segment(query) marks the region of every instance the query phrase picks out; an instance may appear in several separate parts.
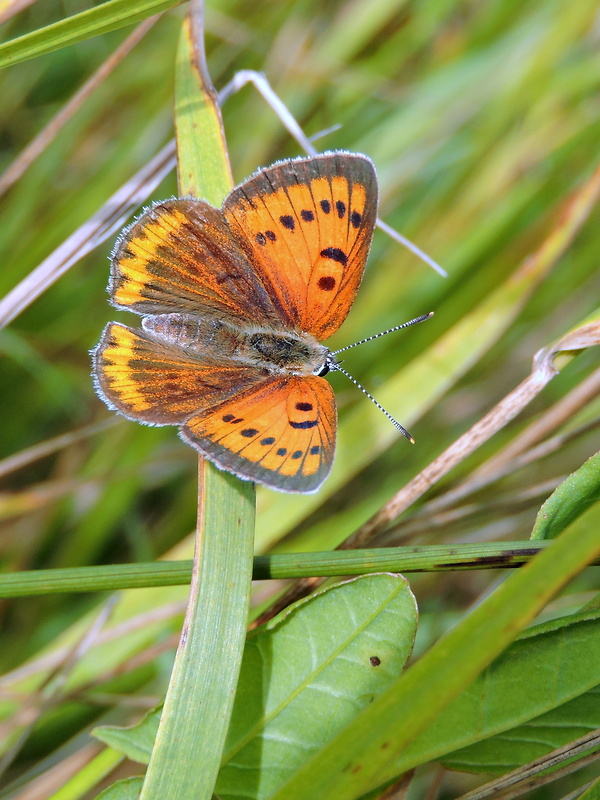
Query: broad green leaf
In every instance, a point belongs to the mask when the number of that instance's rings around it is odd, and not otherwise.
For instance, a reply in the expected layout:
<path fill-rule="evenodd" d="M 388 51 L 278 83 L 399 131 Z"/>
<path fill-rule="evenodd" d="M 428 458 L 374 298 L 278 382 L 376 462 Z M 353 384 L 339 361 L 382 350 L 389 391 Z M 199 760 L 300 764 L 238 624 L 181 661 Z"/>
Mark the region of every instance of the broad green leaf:
<path fill-rule="evenodd" d="M 600 695 L 591 691 L 600 684 L 600 611 L 558 619 L 533 627 L 527 631 L 483 671 L 468 689 L 457 697 L 438 717 L 435 723 L 409 743 L 396 764 L 399 773 L 415 765 L 438 759 L 452 768 L 462 769 L 472 758 L 474 771 L 479 761 L 482 771 L 496 771 L 502 763 L 505 769 L 522 764 L 584 733 L 588 723 L 591 728 L 600 723 Z M 581 720 L 581 730 L 572 735 L 572 711 L 583 696 L 590 700 L 588 721 Z M 544 726 L 550 727 L 550 721 L 543 721 L 546 715 L 557 723 L 553 731 L 531 738 L 521 758 L 518 754 L 526 738 L 525 729 L 530 726 L 541 731 Z M 494 756 L 494 741 L 504 741 Z M 508 761 L 500 761 L 503 752 Z"/>
<path fill-rule="evenodd" d="M 243 659 L 237 697 L 217 785 L 217 793 L 222 797 L 266 797 L 302 763 L 398 677 L 411 653 L 416 629 L 417 615 L 415 601 L 406 580 L 400 575 L 380 574 L 360 578 L 329 588 L 295 604 L 269 623 L 249 635 Z M 127 728 L 104 726 L 94 729 L 94 736 L 132 759 L 147 763 L 158 726 L 160 710 L 153 710 L 137 725 Z"/>
<path fill-rule="evenodd" d="M 120 780 L 105 789 L 97 796 L 96 800 L 137 800 L 143 781 L 143 777 L 133 777 Z"/>
<path fill-rule="evenodd" d="M 378 697 L 290 778 L 284 786 L 272 795 L 279 800 L 301 800 L 310 789 L 317 796 L 335 796 L 337 800 L 349 800 L 372 789 L 397 775 L 399 763 L 407 761 L 405 754 L 422 732 L 427 737 L 426 729 L 435 727 L 441 714 L 497 658 L 544 606 L 546 602 L 600 552 L 600 541 L 595 526 L 571 526 L 544 551 L 522 568 L 514 573 L 489 595 L 461 622 L 438 641 L 396 681 Z M 585 680 L 589 680 L 589 644 L 585 649 Z M 543 669 L 543 662 L 539 661 L 536 669 Z"/>
<path fill-rule="evenodd" d="M 267 798 L 292 774 L 400 675 L 412 649 L 416 627 L 416 604 L 408 583 L 401 575 L 381 574 L 359 578 L 326 590 L 293 606 L 273 621 L 249 636 L 244 656 L 239 686 L 240 701 L 236 704 L 224 753 L 224 762 L 216 786 L 217 795 L 224 798 Z"/>
<path fill-rule="evenodd" d="M 593 689 L 554 709 L 521 725 L 511 728 L 504 732 L 448 754 L 440 759 L 444 766 L 454 770 L 493 774 L 503 774 L 511 769 L 515 769 L 583 735 L 600 727 L 600 685 Z"/>
<path fill-rule="evenodd" d="M 583 513 L 594 503 L 600 499 L 600 453 L 596 453 L 575 472 L 568 476 L 543 504 L 538 512 L 531 536 L 531 540 L 546 539 L 552 539 L 560 533 L 572 522 Z"/>
<path fill-rule="evenodd" d="M 105 725 L 96 727 L 92 731 L 92 735 L 114 749 L 119 751 L 132 760 L 145 764 L 149 761 L 155 739 L 162 710 L 162 704 L 161 707 L 151 710 L 137 724 L 130 726 L 123 726 Z"/>

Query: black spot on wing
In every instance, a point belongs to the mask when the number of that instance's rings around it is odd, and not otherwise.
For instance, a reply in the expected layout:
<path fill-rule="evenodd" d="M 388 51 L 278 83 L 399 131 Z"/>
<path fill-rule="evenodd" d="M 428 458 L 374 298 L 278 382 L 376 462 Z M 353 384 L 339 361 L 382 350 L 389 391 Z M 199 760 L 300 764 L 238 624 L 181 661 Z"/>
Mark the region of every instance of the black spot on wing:
<path fill-rule="evenodd" d="M 320 251 L 320 255 L 325 258 L 332 260 L 345 266 L 347 262 L 348 258 L 345 252 L 338 248 L 333 247 L 329 247 Z"/>
<path fill-rule="evenodd" d="M 319 288 L 324 291 L 332 291 L 336 284 L 336 279 L 332 276 L 323 276 L 316 282 Z"/>
<path fill-rule="evenodd" d="M 308 420 L 297 422 L 290 420 L 289 423 L 290 426 L 295 429 L 309 429 L 314 427 L 318 425 L 319 420 L 317 418 L 313 420 Z"/>

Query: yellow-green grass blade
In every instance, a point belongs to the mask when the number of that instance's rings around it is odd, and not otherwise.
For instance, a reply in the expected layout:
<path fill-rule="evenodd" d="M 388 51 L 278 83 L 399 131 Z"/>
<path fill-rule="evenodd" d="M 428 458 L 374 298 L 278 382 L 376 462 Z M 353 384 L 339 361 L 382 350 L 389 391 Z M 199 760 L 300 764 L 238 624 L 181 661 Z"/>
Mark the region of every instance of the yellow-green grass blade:
<path fill-rule="evenodd" d="M 69 780 L 56 792 L 49 796 L 47 800 L 77 800 L 95 788 L 99 782 L 114 770 L 123 759 L 122 754 L 111 748 L 106 748 L 91 759 Z"/>

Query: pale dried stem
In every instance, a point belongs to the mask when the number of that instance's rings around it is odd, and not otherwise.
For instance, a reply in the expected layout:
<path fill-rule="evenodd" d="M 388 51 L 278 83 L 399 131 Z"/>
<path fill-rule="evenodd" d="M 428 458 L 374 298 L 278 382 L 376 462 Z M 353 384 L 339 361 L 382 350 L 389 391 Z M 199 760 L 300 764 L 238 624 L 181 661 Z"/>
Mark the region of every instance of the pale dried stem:
<path fill-rule="evenodd" d="M 544 499 L 555 490 L 558 485 L 565 479 L 566 475 L 560 475 L 524 490 L 508 493 L 496 502 L 474 503 L 458 507 L 441 510 L 434 514 L 428 514 L 425 519 L 417 515 L 388 528 L 381 534 L 377 536 L 373 546 L 394 546 L 428 533 L 447 531 L 450 526 L 485 512 L 487 517 L 494 512 L 501 512 L 505 517 L 509 515 L 513 516 L 539 503 L 540 499 Z"/>
<path fill-rule="evenodd" d="M 556 780 L 563 775 L 569 774 L 598 759 L 600 754 L 597 749 L 600 745 L 600 729 L 596 729 L 509 773 L 461 796 L 458 800 L 483 800 L 490 797 L 501 797 L 506 799 L 520 796 L 530 791 L 537 786 L 541 786 Z M 578 759 L 559 770 L 540 776 L 540 773 L 550 769 L 566 761 L 578 757 Z M 582 754 L 591 749 L 595 751 L 581 759 Z"/>
<path fill-rule="evenodd" d="M 520 469 L 546 457 L 561 449 L 567 444 L 600 427 L 600 419 L 595 419 L 588 423 L 566 433 L 555 436 L 523 452 L 507 462 L 499 458 L 496 470 L 483 474 L 478 470 L 472 478 L 425 504 L 411 515 L 409 519 L 401 521 L 391 529 L 402 536 L 394 536 L 394 542 L 405 538 L 405 534 L 411 538 L 432 527 L 439 527 L 439 521 L 446 518 L 445 511 L 461 501 L 503 478 L 514 474 Z M 534 426 L 543 421 L 554 412 L 555 407 L 532 425 Z M 574 399 L 575 390 L 564 400 Z M 594 398 L 591 394 L 586 401 Z M 528 433 L 529 427 L 524 433 Z"/>
<path fill-rule="evenodd" d="M 76 263 L 115 232 L 119 230 L 133 211 L 141 204 L 175 166 L 175 141 L 171 141 L 144 167 L 125 184 L 88 220 L 69 237 L 49 256 L 0 301 L 0 328 L 5 327 L 40 296 Z"/>
<path fill-rule="evenodd" d="M 121 422 L 118 418 L 112 417 L 76 430 L 52 438 L 0 460 L 0 478 L 5 477 L 9 474 L 57 452 L 115 426 Z"/>
<path fill-rule="evenodd" d="M 116 49 L 39 133 L 34 138 L 15 159 L 0 177 L 0 196 L 4 194 L 24 173 L 29 167 L 43 152 L 80 108 L 87 99 L 112 72 L 155 23 L 160 14 L 143 21 Z"/>
<path fill-rule="evenodd" d="M 97 637 L 96 644 L 101 646 L 114 641 L 123 640 L 137 631 L 143 630 L 154 624 L 171 620 L 182 615 L 185 610 L 185 601 L 169 603 L 140 614 L 102 631 Z M 0 699 L 11 696 L 11 686 L 36 677 L 45 672 L 56 669 L 65 659 L 72 650 L 70 646 L 60 647 L 33 660 L 0 677 Z"/>
<path fill-rule="evenodd" d="M 517 459 L 531 447 L 539 442 L 563 424 L 567 423 L 576 413 L 600 393 L 600 368 L 593 372 L 562 399 L 557 402 L 537 420 L 530 424 L 522 433 L 475 471 L 473 477 L 474 481 L 499 473 L 504 470 L 512 461 Z"/>
<path fill-rule="evenodd" d="M 36 2 L 36 0 L 8 0 L 4 7 L 0 12 L 0 25 L 2 25 L 14 16 Z"/>
<path fill-rule="evenodd" d="M 65 652 L 64 658 L 46 678 L 41 689 L 30 696 L 26 702 L 21 705 L 13 717 L 0 724 L 0 740 L 9 738 L 18 730 L 18 736 L 0 760 L 0 776 L 4 773 L 16 757 L 27 740 L 34 725 L 42 714 L 49 710 L 62 695 L 65 684 L 76 665 L 97 640 L 100 632 L 112 613 L 116 602 L 116 595 L 105 603 L 79 640 Z"/>
<path fill-rule="evenodd" d="M 534 398 L 539 394 L 556 373 L 549 361 L 544 361 L 514 390 L 502 400 L 467 432 L 457 440 L 398 492 L 373 516 L 343 543 L 342 549 L 361 547 L 373 535 L 386 527 L 436 483 L 469 455 L 509 422 Z"/>

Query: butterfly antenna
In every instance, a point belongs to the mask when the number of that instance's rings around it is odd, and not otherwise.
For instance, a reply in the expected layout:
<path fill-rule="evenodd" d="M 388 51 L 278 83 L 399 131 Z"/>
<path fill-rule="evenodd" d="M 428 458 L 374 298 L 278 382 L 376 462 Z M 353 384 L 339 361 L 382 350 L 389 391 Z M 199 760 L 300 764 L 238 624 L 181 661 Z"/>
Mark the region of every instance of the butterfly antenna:
<path fill-rule="evenodd" d="M 434 312 L 429 312 L 428 314 L 422 315 L 407 322 L 361 340 L 331 353 L 333 356 L 362 344 L 376 339 L 388 334 L 417 324 L 431 318 L 434 314 Z"/>
<path fill-rule="evenodd" d="M 415 441 L 409 432 L 367 391 L 363 386 L 338 364 L 332 361 L 329 365 L 331 370 L 339 371 L 343 374 L 358 388 L 372 401 L 375 405 L 392 423 L 401 434 L 407 438 L 413 445 Z"/>

